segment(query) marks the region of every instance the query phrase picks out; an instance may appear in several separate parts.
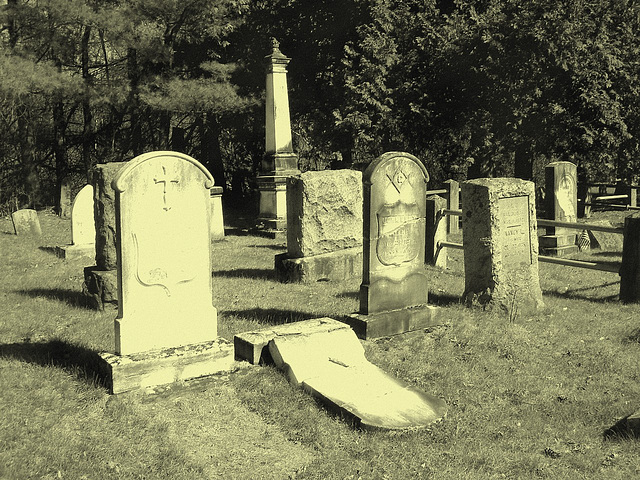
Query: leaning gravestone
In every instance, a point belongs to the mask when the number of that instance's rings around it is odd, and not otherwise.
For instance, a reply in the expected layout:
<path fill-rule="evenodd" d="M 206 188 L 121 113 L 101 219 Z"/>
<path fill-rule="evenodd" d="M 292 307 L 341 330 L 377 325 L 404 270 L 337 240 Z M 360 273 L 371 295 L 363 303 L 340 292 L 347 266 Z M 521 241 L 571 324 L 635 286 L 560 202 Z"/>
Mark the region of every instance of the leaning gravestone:
<path fill-rule="evenodd" d="M 71 210 L 71 245 L 56 248 L 58 255 L 66 259 L 82 257 L 95 258 L 95 234 L 94 211 L 94 190 L 92 185 L 85 185 L 76 196 L 73 202 Z"/>
<path fill-rule="evenodd" d="M 548 164 L 545 169 L 546 184 L 545 215 L 547 219 L 565 222 L 577 222 L 577 166 L 571 162 L 561 161 Z M 563 227 L 549 226 L 546 230 L 546 234 L 539 237 L 540 252 L 551 256 L 563 256 L 578 252 L 578 246 L 576 240 L 576 230 Z"/>
<path fill-rule="evenodd" d="M 105 305 L 117 305 L 117 274 L 116 270 L 117 258 L 115 234 L 116 230 L 115 207 L 115 193 L 111 186 L 112 181 L 126 162 L 114 162 L 96 165 L 92 171 L 92 184 L 94 188 L 94 217 L 95 239 L 95 266 L 84 267 L 84 280 L 83 292 L 89 297 L 96 308 L 103 309 Z"/>
<path fill-rule="evenodd" d="M 362 270 L 362 173 L 351 170 L 327 170 L 329 171 L 308 172 L 287 178 L 287 252 L 275 256 L 276 279 L 285 282 L 311 282 L 319 280 L 344 280 L 360 274 Z"/>
<path fill-rule="evenodd" d="M 213 178 L 201 164 L 189 156 L 174 152 L 152 152 L 135 158 L 120 170 L 112 184 L 116 194 L 118 297 L 118 315 L 115 321 L 115 355 L 106 355 L 105 360 L 111 366 L 114 392 L 130 386 L 146 387 L 218 372 L 221 362 L 229 366 L 233 360 L 232 347 L 217 342 L 217 312 L 212 305 L 210 235 L 210 189 L 213 185 Z"/>
<path fill-rule="evenodd" d="M 363 240 L 363 279 L 360 289 L 360 308 L 358 314 L 351 315 L 345 319 L 352 327 L 360 338 L 371 338 L 395 334 L 427 327 L 435 323 L 436 307 L 427 305 L 429 284 L 425 264 L 426 187 L 429 177 L 424 165 L 415 156 L 402 152 L 388 152 L 379 157 L 368 166 L 363 176 L 364 219 Z"/>
<path fill-rule="evenodd" d="M 467 302 L 499 307 L 515 316 L 516 311 L 531 312 L 544 306 L 538 276 L 538 251 L 534 185 L 532 182 L 510 178 L 485 178 L 463 182 L 462 187 L 462 208 L 465 280 L 465 298 Z"/>
<path fill-rule="evenodd" d="M 15 212 L 13 212 L 11 216 L 15 234 L 19 236 L 40 236 L 42 232 L 37 213 L 34 209 L 22 209 Z"/>

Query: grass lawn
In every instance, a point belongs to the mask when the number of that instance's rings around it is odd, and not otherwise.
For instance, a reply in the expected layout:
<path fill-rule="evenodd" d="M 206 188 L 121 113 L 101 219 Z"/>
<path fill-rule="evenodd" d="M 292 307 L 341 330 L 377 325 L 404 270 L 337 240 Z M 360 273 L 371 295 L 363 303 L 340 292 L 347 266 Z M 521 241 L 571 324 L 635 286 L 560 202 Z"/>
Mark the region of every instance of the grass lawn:
<path fill-rule="evenodd" d="M 98 351 L 113 351 L 115 310 L 99 312 L 86 308 L 82 294 L 83 268 L 91 264 L 88 260 L 63 261 L 52 254 L 52 247 L 69 243 L 69 221 L 39 211 L 44 236 L 36 241 L 14 236 L 10 218 L 0 220 L 0 479 L 359 479 L 482 479 L 505 478 L 627 479 L 640 477 L 640 445 L 637 437 L 615 427 L 619 421 L 640 408 L 640 306 L 618 304 L 619 277 L 615 274 L 540 263 L 540 278 L 546 309 L 536 316 L 518 316 L 513 320 L 459 304 L 464 285 L 461 251 L 451 250 L 448 270 L 432 269 L 430 299 L 441 307 L 442 325 L 425 331 L 363 342 L 368 359 L 378 366 L 429 393 L 444 398 L 450 407 L 446 418 L 428 429 L 406 433 L 370 432 L 353 429 L 301 391 L 290 387 L 283 374 L 271 367 L 252 367 L 232 374 L 178 384 L 152 394 L 136 393 L 111 396 L 92 372 L 91 362 Z M 337 317 L 357 310 L 359 281 L 281 284 L 274 281 L 274 255 L 285 250 L 282 242 L 258 237 L 231 235 L 214 245 L 213 299 L 219 313 L 219 332 L 229 340 L 238 332 L 321 316 Z M 620 252 L 595 252 L 579 257 L 619 262 Z"/>

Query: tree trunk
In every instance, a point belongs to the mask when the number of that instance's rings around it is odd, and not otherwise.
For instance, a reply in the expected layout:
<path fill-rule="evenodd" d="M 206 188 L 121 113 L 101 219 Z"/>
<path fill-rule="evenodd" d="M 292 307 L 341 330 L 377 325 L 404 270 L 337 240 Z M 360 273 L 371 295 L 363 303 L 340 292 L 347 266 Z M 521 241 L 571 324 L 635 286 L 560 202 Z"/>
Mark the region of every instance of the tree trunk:
<path fill-rule="evenodd" d="M 62 184 L 65 178 L 68 174 L 68 166 L 66 146 L 66 122 L 64 116 L 64 105 L 62 99 L 58 99 L 53 107 L 54 143 L 53 147 L 55 160 L 56 182 L 56 194 L 55 203 L 57 212 L 60 213 L 61 209 L 60 201 Z"/>
<path fill-rule="evenodd" d="M 143 144 L 141 122 L 141 109 L 139 97 L 139 87 L 140 75 L 137 57 L 137 50 L 129 47 L 127 60 L 128 66 L 128 77 L 131 89 L 130 96 L 130 148 L 133 152 L 134 156 L 141 154 L 143 149 Z"/>
<path fill-rule="evenodd" d="M 85 94 L 82 101 L 83 121 L 82 152 L 82 159 L 87 180 L 90 182 L 90 172 L 95 163 L 93 156 L 94 136 L 93 117 L 90 102 L 92 79 L 89 72 L 89 42 L 91 34 L 91 26 L 86 26 L 83 33 L 81 47 L 82 76 L 85 84 Z"/>
<path fill-rule="evenodd" d="M 201 132 L 201 158 L 203 163 L 209 170 L 214 178 L 215 185 L 220 186 L 226 189 L 225 174 L 225 169 L 222 157 L 220 142 L 221 127 L 218 119 L 215 114 L 209 113 L 204 115 L 204 119 Z"/>

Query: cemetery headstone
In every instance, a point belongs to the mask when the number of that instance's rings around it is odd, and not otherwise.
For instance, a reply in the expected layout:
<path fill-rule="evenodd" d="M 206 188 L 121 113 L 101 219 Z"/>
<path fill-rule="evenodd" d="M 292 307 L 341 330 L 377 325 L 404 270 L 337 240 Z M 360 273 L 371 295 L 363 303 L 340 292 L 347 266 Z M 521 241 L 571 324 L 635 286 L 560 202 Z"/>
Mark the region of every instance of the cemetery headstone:
<path fill-rule="evenodd" d="M 115 321 L 115 357 L 108 356 L 112 366 L 131 371 L 132 367 L 121 361 L 123 357 L 136 364 L 141 388 L 159 380 L 159 384 L 187 378 L 190 372 L 200 376 L 211 374 L 206 370 L 217 360 L 228 363 L 233 361 L 232 346 L 217 342 L 217 313 L 212 304 L 210 232 L 210 189 L 213 185 L 213 176 L 198 162 L 189 156 L 175 152 L 152 152 L 137 157 L 120 170 L 112 183 L 116 194 L 118 297 L 118 315 Z M 172 358 L 177 362 L 168 366 L 167 360 Z M 187 355 L 188 351 L 197 352 L 197 356 Z"/>
<path fill-rule="evenodd" d="M 62 182 L 60 186 L 60 192 L 59 215 L 61 217 L 69 217 L 71 214 L 71 192 L 72 188 L 71 179 L 67 176 Z"/>
<path fill-rule="evenodd" d="M 360 274 L 362 270 L 362 176 L 361 172 L 350 170 L 325 170 L 327 171 L 309 172 L 289 177 L 287 188 L 287 252 L 275 256 L 276 277 L 280 282 L 311 282 L 319 280 L 344 280 Z"/>
<path fill-rule="evenodd" d="M 469 304 L 477 303 L 492 307 L 497 307 L 513 315 L 538 310 L 544 306 L 538 277 L 538 249 L 534 183 L 512 178 L 484 178 L 467 181 L 462 184 L 462 203 L 465 285 L 464 297 Z"/>
<path fill-rule="evenodd" d="M 403 152 L 388 152 L 379 157 L 369 165 L 363 175 L 363 279 L 360 289 L 360 311 L 346 318 L 360 338 L 371 338 L 395 334 L 430 326 L 435 323 L 436 307 L 427 305 L 429 284 L 425 264 L 426 187 L 429 177 L 424 165 L 414 156 Z"/>
<path fill-rule="evenodd" d="M 577 166 L 570 162 L 560 161 L 551 163 L 545 167 L 546 190 L 545 207 L 545 215 L 547 219 L 565 222 L 576 222 L 577 218 Z M 546 235 L 539 236 L 540 252 L 550 256 L 565 256 L 578 251 L 576 230 L 563 227 L 549 226 L 546 230 Z"/>
<path fill-rule="evenodd" d="M 11 216 L 15 234 L 19 236 L 40 236 L 42 232 L 38 216 L 36 211 L 32 209 L 22 209 L 13 212 Z"/>
<path fill-rule="evenodd" d="M 640 212 L 625 217 L 624 230 L 624 240 L 621 266 L 620 271 L 620 292 L 619 297 L 622 302 L 629 303 L 636 303 L 640 302 Z"/>
<path fill-rule="evenodd" d="M 223 240 L 225 236 L 222 202 L 223 187 L 213 186 L 211 189 L 211 240 Z"/>
<path fill-rule="evenodd" d="M 92 185 L 85 185 L 76 196 L 72 205 L 71 214 L 71 245 L 63 247 L 57 247 L 57 254 L 65 259 L 81 257 L 95 258 L 95 234 L 94 211 L 94 190 Z"/>
<path fill-rule="evenodd" d="M 117 274 L 116 267 L 117 263 L 116 240 L 115 193 L 111 184 L 116 175 L 127 162 L 112 162 L 110 163 L 96 165 L 92 171 L 92 184 L 94 188 L 94 217 L 95 239 L 95 265 L 86 267 L 83 272 L 85 280 L 83 290 L 97 309 L 103 309 L 105 305 L 115 306 L 117 302 Z"/>

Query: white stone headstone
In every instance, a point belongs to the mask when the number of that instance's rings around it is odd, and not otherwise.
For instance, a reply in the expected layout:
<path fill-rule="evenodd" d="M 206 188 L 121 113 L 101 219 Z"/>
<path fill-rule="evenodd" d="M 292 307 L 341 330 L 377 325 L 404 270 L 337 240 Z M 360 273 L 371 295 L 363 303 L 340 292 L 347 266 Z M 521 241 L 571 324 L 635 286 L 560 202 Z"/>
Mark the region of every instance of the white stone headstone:
<path fill-rule="evenodd" d="M 116 353 L 122 355 L 210 341 L 217 338 L 217 311 L 212 305 L 210 254 L 210 190 L 213 185 L 213 177 L 198 161 L 184 154 L 173 152 L 152 152 L 136 157 L 120 170 L 112 184 L 116 194 L 116 209 L 118 268 L 118 316 L 115 322 Z"/>
<path fill-rule="evenodd" d="M 37 213 L 34 209 L 22 209 L 15 212 L 13 212 L 11 216 L 14 228 L 15 234 L 19 236 L 40 236 L 42 232 Z"/>
<path fill-rule="evenodd" d="M 71 236 L 73 245 L 86 245 L 95 243 L 94 201 L 93 197 L 94 190 L 92 185 L 85 185 L 76 196 L 73 202 L 71 210 Z"/>

